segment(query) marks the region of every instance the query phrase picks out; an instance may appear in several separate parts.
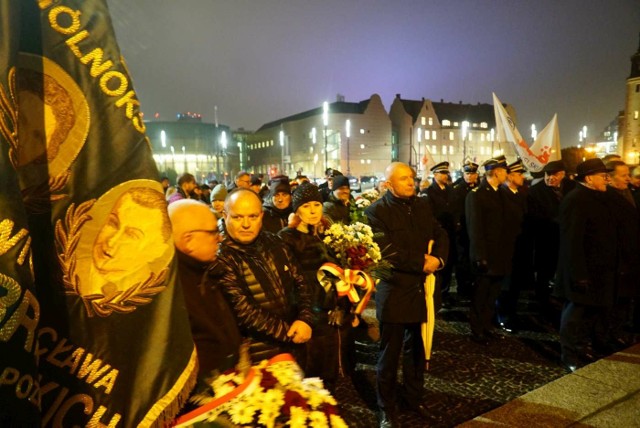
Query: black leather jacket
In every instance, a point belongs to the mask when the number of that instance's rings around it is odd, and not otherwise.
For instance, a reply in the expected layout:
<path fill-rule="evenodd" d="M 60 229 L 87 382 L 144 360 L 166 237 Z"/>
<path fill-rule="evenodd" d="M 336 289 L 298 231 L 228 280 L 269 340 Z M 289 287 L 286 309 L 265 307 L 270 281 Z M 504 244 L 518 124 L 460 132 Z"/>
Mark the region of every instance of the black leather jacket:
<path fill-rule="evenodd" d="M 290 251 L 278 237 L 268 232 L 262 232 L 253 243 L 245 245 L 235 242 L 227 235 L 220 247 L 218 257 L 208 271 L 220 284 L 235 313 L 242 334 L 250 340 L 250 354 L 254 362 L 285 352 L 291 352 L 293 344 L 287 334 L 294 320 L 301 320 L 313 327 L 313 318 L 310 295 L 299 266 Z"/>

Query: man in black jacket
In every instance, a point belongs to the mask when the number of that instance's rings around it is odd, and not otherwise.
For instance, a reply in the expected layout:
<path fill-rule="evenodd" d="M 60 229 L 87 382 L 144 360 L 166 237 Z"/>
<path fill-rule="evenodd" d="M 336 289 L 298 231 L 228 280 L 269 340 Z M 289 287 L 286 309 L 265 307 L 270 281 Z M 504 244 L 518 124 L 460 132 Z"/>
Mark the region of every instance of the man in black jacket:
<path fill-rule="evenodd" d="M 449 167 L 449 163 L 445 161 L 438 164 L 431 168 L 434 177 L 431 184 L 425 189 L 420 191 L 420 195 L 426 195 L 427 199 L 431 206 L 434 215 L 447 234 L 450 243 L 446 266 L 436 274 L 435 307 L 437 311 L 441 306 L 449 307 L 453 303 L 449 294 L 453 270 L 456 259 L 455 255 L 456 251 L 455 240 L 456 223 L 453 208 L 453 191 L 452 187 L 449 183 L 450 174 Z"/>
<path fill-rule="evenodd" d="M 215 260 L 220 239 L 215 216 L 205 204 L 192 199 L 182 199 L 168 206 L 168 211 L 172 226 L 174 243 L 177 249 L 178 273 L 183 290 L 192 333 L 197 352 L 199 367 L 199 378 L 204 379 L 210 376 L 212 371 L 223 372 L 237 363 L 241 338 L 236 323 L 234 315 L 226 301 L 218 284 L 213 283 L 205 273 L 209 264 Z"/>
<path fill-rule="evenodd" d="M 225 235 L 218 254 L 218 260 L 210 269 L 211 275 L 216 277 L 235 313 L 241 333 L 250 340 L 249 351 L 254 362 L 270 358 L 280 353 L 302 351 L 291 345 L 304 343 L 309 340 L 314 317 L 311 308 L 310 294 L 297 261 L 281 239 L 272 233 L 261 230 L 263 213 L 259 197 L 252 190 L 239 188 L 229 193 L 225 202 Z"/>
<path fill-rule="evenodd" d="M 426 307 L 424 285 L 426 275 L 444 267 L 448 251 L 449 242 L 446 234 L 435 218 L 427 201 L 415 196 L 414 171 L 405 163 L 395 162 L 388 166 L 385 172 L 388 192 L 365 211 L 373 231 L 380 234 L 377 239 L 384 256 L 393 266 L 390 278 L 381 280 L 376 289 L 376 309 L 380 327 L 380 352 L 377 367 L 377 400 L 380 411 L 380 427 L 393 426 L 396 403 L 395 393 L 399 360 L 402 354 L 404 393 L 404 399 L 409 408 L 426 418 L 429 414 L 422 403 L 425 362 L 424 350 L 421 335 L 421 323 L 426 321 Z M 434 241 L 432 252 L 428 251 L 430 241 Z"/>
<path fill-rule="evenodd" d="M 558 214 L 561 201 L 564 196 L 562 185 L 566 172 L 563 160 L 548 162 L 543 169 L 545 178 L 531 187 L 527 195 L 528 203 L 527 223 L 531 228 L 534 259 L 535 287 L 536 297 L 541 306 L 542 313 L 549 315 L 552 310 L 549 299 L 552 281 L 557 268 L 559 235 Z"/>
<path fill-rule="evenodd" d="M 489 338 L 495 335 L 492 323 L 495 310 L 495 302 L 500 292 L 504 277 L 511 271 L 513 248 L 508 248 L 509 243 L 513 241 L 512 232 L 506 228 L 505 207 L 504 195 L 499 190 L 499 186 L 507 179 L 507 167 L 506 160 L 503 156 L 490 159 L 483 164 L 485 171 L 485 178 L 479 186 L 467 195 L 466 202 L 466 219 L 470 242 L 470 259 L 476 275 L 476 279 L 470 307 L 469 318 L 473 341 L 487 346 Z"/>
<path fill-rule="evenodd" d="M 586 160 L 577 166 L 577 187 L 564 198 L 560 208 L 560 243 L 556 292 L 567 300 L 562 312 L 560 332 L 561 357 L 566 369 L 571 372 L 593 358 L 588 352 L 588 344 L 593 335 L 596 320 L 601 319 L 614 302 L 616 277 L 618 273 L 618 248 L 616 236 L 616 216 L 610 199 L 606 193 L 609 171 L 600 158 Z"/>

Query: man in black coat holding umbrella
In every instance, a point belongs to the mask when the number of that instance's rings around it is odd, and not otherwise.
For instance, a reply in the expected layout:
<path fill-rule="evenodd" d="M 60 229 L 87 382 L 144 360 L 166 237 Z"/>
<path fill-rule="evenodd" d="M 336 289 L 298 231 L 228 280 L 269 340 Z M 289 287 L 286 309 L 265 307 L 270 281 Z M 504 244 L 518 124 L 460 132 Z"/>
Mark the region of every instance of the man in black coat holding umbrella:
<path fill-rule="evenodd" d="M 388 190 L 385 195 L 367 208 L 365 212 L 373 231 L 381 235 L 376 240 L 383 251 L 383 255 L 393 266 L 390 277 L 380 281 L 376 290 L 376 307 L 380 328 L 380 352 L 377 367 L 377 400 L 380 411 L 380 427 L 392 427 L 397 401 L 395 396 L 397 372 L 401 355 L 403 367 L 404 400 L 410 409 L 427 418 L 428 412 L 422 403 L 424 386 L 425 355 L 421 334 L 421 323 L 427 320 L 424 286 L 426 275 L 444 267 L 448 251 L 449 242 L 446 234 L 435 218 L 427 201 L 423 198 L 416 197 L 414 183 L 415 171 L 405 163 L 395 162 L 388 166 L 385 172 Z M 429 243 L 434 240 L 433 250 L 429 253 Z"/>
<path fill-rule="evenodd" d="M 560 207 L 559 219 L 560 227 L 560 242 L 556 290 L 559 296 L 567 300 L 562 312 L 560 331 L 561 357 L 566 369 L 572 372 L 592 359 L 588 350 L 590 339 L 594 334 L 595 321 L 603 318 L 613 303 L 617 271 L 617 260 L 618 247 L 616 237 L 616 217 L 606 191 L 609 178 L 608 170 L 600 158 L 586 160 L 577 166 L 577 176 L 578 186 L 565 197 Z"/>

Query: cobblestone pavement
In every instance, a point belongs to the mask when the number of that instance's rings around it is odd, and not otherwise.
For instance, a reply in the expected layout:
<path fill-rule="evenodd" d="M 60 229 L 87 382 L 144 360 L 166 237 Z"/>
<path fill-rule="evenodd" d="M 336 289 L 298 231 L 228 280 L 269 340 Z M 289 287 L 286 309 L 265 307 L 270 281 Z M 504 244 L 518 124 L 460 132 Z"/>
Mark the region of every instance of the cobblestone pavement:
<path fill-rule="evenodd" d="M 495 408 L 566 374 L 560 363 L 560 348 L 556 328 L 542 320 L 534 310 L 535 303 L 526 299 L 520 299 L 520 332 L 492 340 L 488 346 L 483 346 L 471 341 L 467 318 L 468 302 L 460 301 L 448 309 L 441 310 L 437 315 L 433 352 L 430 367 L 425 376 L 425 406 L 433 413 L 426 422 L 410 412 L 402 412 L 397 416 L 401 427 L 451 427 L 466 421 Z M 378 350 L 377 345 L 371 337 L 376 337 L 375 307 L 371 303 L 363 316 L 369 324 L 369 335 L 361 328 L 356 342 L 357 358 L 356 371 L 352 378 L 343 378 L 337 387 L 336 397 L 340 403 L 342 416 L 351 427 L 376 427 L 378 423 L 376 414 L 375 385 L 375 366 Z"/>

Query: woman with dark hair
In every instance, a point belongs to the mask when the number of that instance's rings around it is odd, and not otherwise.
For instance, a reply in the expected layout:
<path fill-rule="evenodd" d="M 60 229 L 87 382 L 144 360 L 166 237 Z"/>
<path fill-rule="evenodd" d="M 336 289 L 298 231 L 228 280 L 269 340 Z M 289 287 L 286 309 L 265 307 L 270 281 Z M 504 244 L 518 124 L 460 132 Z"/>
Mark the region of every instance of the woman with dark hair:
<path fill-rule="evenodd" d="M 309 183 L 301 183 L 292 196 L 292 206 L 294 214 L 290 219 L 288 226 L 282 230 L 278 234 L 291 249 L 301 264 L 305 280 L 312 292 L 312 308 L 317 321 L 311 339 L 307 345 L 307 360 L 300 362 L 307 377 L 321 376 L 330 391 L 335 391 L 336 382 L 339 375 L 343 375 L 349 369 L 346 356 L 349 341 L 348 337 L 351 325 L 354 319 L 351 313 L 351 302 L 345 297 L 338 297 L 333 285 L 327 291 L 317 279 L 318 269 L 326 262 L 332 261 L 327 248 L 323 241 L 323 231 L 330 226 L 330 220 L 323 216 L 322 197 L 317 187 Z"/>
<path fill-rule="evenodd" d="M 292 211 L 291 204 L 291 190 L 288 178 L 273 181 L 270 186 L 268 195 L 265 197 L 263 205 L 263 213 L 262 229 L 272 233 L 277 233 L 287 225 L 288 218 Z"/>

